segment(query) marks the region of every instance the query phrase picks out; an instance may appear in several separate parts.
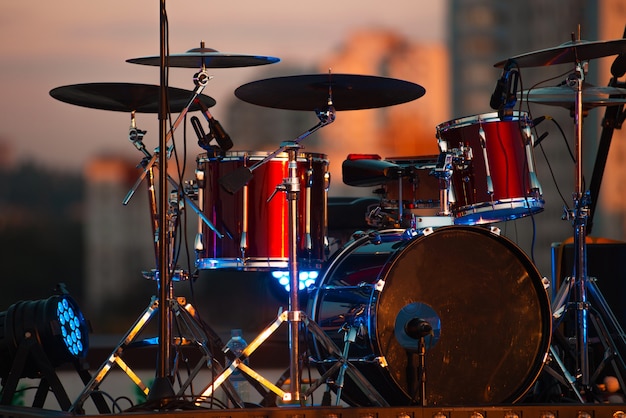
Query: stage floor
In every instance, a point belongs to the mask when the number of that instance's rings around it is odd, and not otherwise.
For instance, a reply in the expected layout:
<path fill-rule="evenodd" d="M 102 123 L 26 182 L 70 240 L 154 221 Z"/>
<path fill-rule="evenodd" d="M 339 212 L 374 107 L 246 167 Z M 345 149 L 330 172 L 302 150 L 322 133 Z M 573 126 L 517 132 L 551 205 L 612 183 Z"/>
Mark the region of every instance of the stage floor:
<path fill-rule="evenodd" d="M 137 411 L 130 413 L 117 413 L 112 415 L 137 418 L 162 416 L 176 418 L 328 418 L 385 418 L 389 417 L 402 418 L 560 418 L 609 418 L 613 417 L 618 418 L 626 416 L 626 404 L 548 404 L 546 405 L 513 405 L 458 407 L 389 407 L 385 408 L 319 407 L 287 407 L 265 408 L 228 409 L 210 410 L 202 409 L 169 411 L 165 410 Z M 69 413 L 42 409 L 7 406 L 2 406 L 0 410 L 0 418 L 61 418 L 75 415 Z"/>

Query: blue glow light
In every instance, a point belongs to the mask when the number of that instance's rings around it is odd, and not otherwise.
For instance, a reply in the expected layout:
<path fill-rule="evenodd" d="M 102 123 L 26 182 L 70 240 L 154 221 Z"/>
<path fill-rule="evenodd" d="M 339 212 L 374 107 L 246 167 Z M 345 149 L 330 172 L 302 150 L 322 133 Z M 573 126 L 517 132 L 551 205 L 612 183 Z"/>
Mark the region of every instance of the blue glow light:
<path fill-rule="evenodd" d="M 59 323 L 61 327 L 61 332 L 62 340 L 70 354 L 74 356 L 84 356 L 85 354 L 86 341 L 83 341 L 83 336 L 87 335 L 80 329 L 86 327 L 84 320 L 78 308 L 72 305 L 67 298 L 62 298 L 57 304 L 57 308 L 56 312 Z"/>
<path fill-rule="evenodd" d="M 299 290 L 304 290 L 309 287 L 315 284 L 316 281 L 319 276 L 319 271 L 299 271 L 298 276 Z M 290 289 L 290 284 L 289 271 L 278 270 L 272 272 L 272 277 L 276 279 L 281 286 L 283 286 L 288 293 Z"/>

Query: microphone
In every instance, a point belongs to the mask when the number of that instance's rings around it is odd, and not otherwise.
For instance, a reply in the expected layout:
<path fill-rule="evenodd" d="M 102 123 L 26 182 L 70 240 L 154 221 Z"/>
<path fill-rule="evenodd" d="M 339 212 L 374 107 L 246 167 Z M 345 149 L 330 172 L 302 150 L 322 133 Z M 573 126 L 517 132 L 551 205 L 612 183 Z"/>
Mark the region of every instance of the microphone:
<path fill-rule="evenodd" d="M 416 339 L 420 339 L 425 337 L 431 333 L 433 329 L 430 323 L 423 319 L 419 318 L 413 318 L 405 324 L 405 331 L 407 335 L 411 338 Z"/>
<path fill-rule="evenodd" d="M 515 92 L 511 92 L 512 76 L 514 76 L 515 88 L 517 90 L 517 72 L 511 70 L 514 63 L 513 61 L 509 60 L 504 67 L 502 75 L 496 84 L 496 86 L 490 100 L 490 106 L 492 109 L 501 111 L 504 107 L 514 107 L 515 101 L 511 104 L 509 102 L 516 99 Z"/>
<path fill-rule="evenodd" d="M 203 129 L 198 118 L 194 115 L 190 120 L 194 130 L 198 138 L 198 145 L 202 148 L 206 150 L 210 149 L 210 138 L 208 138 Z"/>
<path fill-rule="evenodd" d="M 505 69 L 501 78 L 497 81 L 496 86 L 490 100 L 490 107 L 495 110 L 499 109 L 503 106 L 506 101 L 507 88 L 508 84 L 508 79 L 510 72 Z"/>
<path fill-rule="evenodd" d="M 209 125 L 212 137 L 216 140 L 219 146 L 223 151 L 227 151 L 233 147 L 233 143 L 229 135 L 225 131 L 219 122 L 213 117 L 208 108 L 202 101 L 196 99 L 195 101 L 200 107 Z"/>

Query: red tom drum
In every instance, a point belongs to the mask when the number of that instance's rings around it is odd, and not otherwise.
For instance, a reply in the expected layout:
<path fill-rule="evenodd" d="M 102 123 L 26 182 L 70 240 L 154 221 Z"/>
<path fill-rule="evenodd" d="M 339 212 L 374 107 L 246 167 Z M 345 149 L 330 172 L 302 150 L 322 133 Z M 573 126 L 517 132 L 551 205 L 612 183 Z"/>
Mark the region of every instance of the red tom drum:
<path fill-rule="evenodd" d="M 471 225 L 511 220 L 542 211 L 544 204 L 541 194 L 541 188 L 536 176 L 533 157 L 533 147 L 532 122 L 524 112 L 515 112 L 512 116 L 501 120 L 497 113 L 491 113 L 467 117 L 446 122 L 437 126 L 437 135 L 441 152 L 453 154 L 453 170 L 450 182 L 451 186 L 450 205 L 456 224 L 466 224 Z"/>
<path fill-rule="evenodd" d="M 288 176 L 288 153 L 281 153 L 254 169 L 252 178 L 244 187 L 233 194 L 228 193 L 218 184 L 221 177 L 243 166 L 249 167 L 265 159 L 270 154 L 263 152 L 237 151 L 227 152 L 223 156 L 213 157 L 202 154 L 197 158 L 198 170 L 204 172 L 204 187 L 200 188 L 201 210 L 223 236 L 221 240 L 206 224 L 202 225 L 202 248 L 195 263 L 199 269 L 233 268 L 247 270 L 258 270 L 287 268 L 289 259 L 288 235 L 289 227 L 289 206 L 285 192 L 275 190 Z M 330 179 L 327 156 L 321 154 L 297 153 L 297 169 L 300 185 L 297 226 L 297 252 L 300 265 L 304 268 L 319 268 L 325 259 L 327 251 L 327 195 Z"/>

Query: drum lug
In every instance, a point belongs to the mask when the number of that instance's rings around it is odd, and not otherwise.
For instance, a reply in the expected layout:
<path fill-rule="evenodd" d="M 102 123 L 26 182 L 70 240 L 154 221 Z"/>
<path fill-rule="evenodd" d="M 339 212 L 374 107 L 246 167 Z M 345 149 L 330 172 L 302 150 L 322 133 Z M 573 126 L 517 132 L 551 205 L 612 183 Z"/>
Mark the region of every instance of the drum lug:
<path fill-rule="evenodd" d="M 380 357 L 376 357 L 375 360 L 381 367 L 386 368 L 388 367 L 388 363 L 385 357 L 383 356 L 378 356 Z"/>
<path fill-rule="evenodd" d="M 374 287 L 376 291 L 381 292 L 382 292 L 383 289 L 385 285 L 385 281 L 381 279 L 376 282 Z"/>
<path fill-rule="evenodd" d="M 480 145 L 482 149 L 485 167 L 486 173 L 487 193 L 492 196 L 494 192 L 494 188 L 491 174 L 489 161 L 487 151 L 486 140 L 487 142 L 486 134 L 481 124 L 479 127 Z"/>
<path fill-rule="evenodd" d="M 489 229 L 491 233 L 497 236 L 500 236 L 501 234 L 501 229 L 497 227 L 491 225 Z"/>

